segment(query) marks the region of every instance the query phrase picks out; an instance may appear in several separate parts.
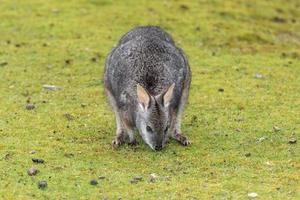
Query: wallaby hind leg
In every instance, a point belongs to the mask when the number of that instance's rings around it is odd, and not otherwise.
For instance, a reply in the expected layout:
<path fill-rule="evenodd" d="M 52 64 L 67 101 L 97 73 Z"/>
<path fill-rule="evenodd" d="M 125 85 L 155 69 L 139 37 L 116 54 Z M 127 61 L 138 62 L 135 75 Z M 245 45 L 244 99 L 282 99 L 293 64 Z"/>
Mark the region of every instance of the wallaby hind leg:
<path fill-rule="evenodd" d="M 190 142 L 186 136 L 181 132 L 181 119 L 184 107 L 187 101 L 189 93 L 190 80 L 188 80 L 183 90 L 183 93 L 181 97 L 177 113 L 175 113 L 174 118 L 174 122 L 173 133 L 172 137 L 176 140 L 181 144 L 185 146 L 189 145 L 190 143 Z"/>
<path fill-rule="evenodd" d="M 108 95 L 109 102 L 113 109 L 116 117 L 116 123 L 117 127 L 116 131 L 116 135 L 113 141 L 112 142 L 113 146 L 119 146 L 124 143 L 126 135 L 126 133 L 122 123 L 121 116 L 121 115 L 116 105 L 116 102 L 110 91 L 107 89 L 106 88 L 107 97 Z"/>

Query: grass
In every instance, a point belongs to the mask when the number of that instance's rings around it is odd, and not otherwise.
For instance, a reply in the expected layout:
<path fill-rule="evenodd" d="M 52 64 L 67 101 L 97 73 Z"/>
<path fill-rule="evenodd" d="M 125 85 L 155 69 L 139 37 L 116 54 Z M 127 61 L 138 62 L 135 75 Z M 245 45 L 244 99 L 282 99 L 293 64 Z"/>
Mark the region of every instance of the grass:
<path fill-rule="evenodd" d="M 250 1 L 218 1 L 116 1 L 102 0 L 54 1 L 28 0 L 24 1 L 0 0 L 0 199 L 116 199 L 120 197 L 124 199 L 248 199 L 247 194 L 255 191 L 258 195 L 257 199 L 300 199 L 300 168 L 299 143 L 287 144 L 290 138 L 300 139 L 300 21 L 299 4 L 298 0 Z M 125 145 L 116 150 L 112 149 L 111 142 L 115 134 L 114 116 L 105 99 L 102 81 L 105 57 L 123 34 L 135 26 L 148 24 L 159 25 L 169 32 L 188 56 L 193 75 L 190 97 L 183 120 L 183 130 L 193 143 L 190 147 L 185 148 L 173 141 L 161 152 L 153 152 L 143 143 L 136 149 Z M 168 176 L 170 180 L 160 180 L 154 183 L 149 183 L 149 176 L 152 172 L 161 177 Z M 47 91 L 42 88 L 43 84 L 53 84 L 63 88 L 57 91 Z M 41 172 L 33 177 L 26 175 L 29 167 L 36 167 Z M 40 180 L 47 180 L 48 189 L 39 190 L 36 183 Z M 106 176 L 97 186 L 90 185 L 89 181 L 100 176 Z M 144 181 L 134 184 L 129 183 L 133 176 L 143 176 Z M 32 157 L 44 158 L 46 164 L 33 164 Z M 27 102 L 34 103 L 36 110 L 25 110 Z M 71 114 L 74 119 L 66 120 L 65 113 Z M 254 78 L 257 73 L 262 74 L 264 78 Z M 272 126 L 278 126 L 281 130 L 275 131 Z M 218 92 L 219 88 L 223 88 L 225 92 Z M 30 154 L 33 149 L 36 153 Z"/>

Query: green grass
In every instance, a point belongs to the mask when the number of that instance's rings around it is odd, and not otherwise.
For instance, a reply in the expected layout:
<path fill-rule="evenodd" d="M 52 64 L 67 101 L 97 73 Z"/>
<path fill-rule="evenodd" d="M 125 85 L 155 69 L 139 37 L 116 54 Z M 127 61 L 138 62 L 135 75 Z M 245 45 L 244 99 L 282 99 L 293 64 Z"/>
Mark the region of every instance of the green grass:
<path fill-rule="evenodd" d="M 300 199 L 300 167 L 299 144 L 288 144 L 289 137 L 300 138 L 300 4 L 297 0 L 251 1 L 242 0 L 226 1 L 115 1 L 103 0 L 53 1 L 31 0 L 22 1 L 10 0 L 0 0 L 0 191 L 0 199 L 101 199 L 105 197 L 113 199 L 120 197 L 124 199 L 247 199 L 248 192 L 256 192 L 259 199 Z M 162 152 L 154 152 L 143 143 L 136 149 L 125 145 L 116 150 L 110 146 L 115 133 L 114 115 L 105 99 L 102 81 L 105 57 L 123 34 L 136 25 L 159 25 L 168 31 L 188 56 L 193 75 L 190 96 L 183 120 L 183 130 L 193 143 L 190 147 L 185 148 L 173 141 Z M 160 180 L 154 183 L 149 183 L 149 176 L 152 172 L 162 177 L 169 176 L 171 180 Z M 52 84 L 64 88 L 57 91 L 44 91 L 42 84 Z M 37 167 L 41 172 L 32 178 L 26 174 L 29 167 Z M 40 180 L 46 180 L 49 187 L 45 190 L 39 190 L 36 183 Z M 89 180 L 105 175 L 106 180 L 99 180 L 98 186 L 90 186 Z M 144 176 L 144 181 L 134 184 L 129 183 L 133 176 Z M 30 160 L 34 157 L 43 158 L 46 164 L 35 164 Z M 27 100 L 36 105 L 35 110 L 25 110 Z M 75 119 L 70 121 L 63 116 L 69 112 Z M 253 78 L 257 72 L 264 75 L 263 79 Z M 279 126 L 281 131 L 274 131 L 273 126 Z M 223 88 L 225 92 L 219 92 L 218 88 Z M 34 149 L 37 154 L 29 154 Z"/>

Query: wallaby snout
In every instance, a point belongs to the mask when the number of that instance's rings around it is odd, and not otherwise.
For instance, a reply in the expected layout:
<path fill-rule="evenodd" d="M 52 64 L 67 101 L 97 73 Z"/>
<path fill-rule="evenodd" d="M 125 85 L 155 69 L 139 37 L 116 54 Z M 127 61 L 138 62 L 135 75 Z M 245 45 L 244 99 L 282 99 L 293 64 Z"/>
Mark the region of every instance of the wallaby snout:
<path fill-rule="evenodd" d="M 158 151 L 162 150 L 162 147 L 164 146 L 160 145 L 156 145 L 155 148 L 156 151 Z"/>

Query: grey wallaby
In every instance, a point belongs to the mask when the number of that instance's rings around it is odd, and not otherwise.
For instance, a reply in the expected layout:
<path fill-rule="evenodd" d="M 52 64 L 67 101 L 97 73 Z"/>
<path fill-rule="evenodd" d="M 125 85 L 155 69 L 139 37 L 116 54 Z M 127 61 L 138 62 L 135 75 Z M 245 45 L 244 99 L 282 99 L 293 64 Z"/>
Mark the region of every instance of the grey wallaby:
<path fill-rule="evenodd" d="M 115 113 L 117 126 L 116 136 L 112 143 L 115 147 L 125 142 L 126 137 L 129 136 L 129 143 L 133 145 L 138 144 L 133 131 L 137 129 L 143 140 L 154 150 L 161 150 L 166 144 L 170 136 L 185 146 L 191 143 L 181 132 L 180 128 L 181 120 L 181 116 L 188 97 L 191 78 L 191 71 L 186 57 L 181 49 L 175 46 L 174 42 L 170 35 L 157 26 L 141 26 L 133 29 L 124 35 L 120 40 L 118 44 L 107 57 L 104 77 L 104 81 L 107 97 Z"/>

